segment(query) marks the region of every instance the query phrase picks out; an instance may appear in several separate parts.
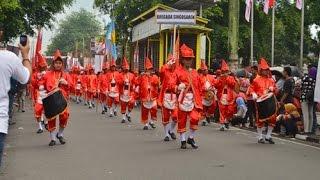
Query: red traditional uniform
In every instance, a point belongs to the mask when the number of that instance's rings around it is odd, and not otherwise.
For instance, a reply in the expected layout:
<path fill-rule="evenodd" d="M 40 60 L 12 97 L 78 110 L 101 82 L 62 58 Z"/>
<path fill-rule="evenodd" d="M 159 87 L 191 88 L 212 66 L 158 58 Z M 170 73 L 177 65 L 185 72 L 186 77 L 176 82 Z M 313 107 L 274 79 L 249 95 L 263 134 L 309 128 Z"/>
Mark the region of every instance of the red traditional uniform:
<path fill-rule="evenodd" d="M 139 86 L 141 102 L 142 102 L 141 109 L 141 123 L 146 126 L 144 126 L 144 130 L 148 130 L 148 123 L 153 128 L 155 128 L 154 123 L 157 119 L 157 102 L 159 86 L 160 82 L 158 76 L 154 75 L 149 72 L 147 72 L 140 77 L 139 82 Z M 146 71 L 154 69 L 150 59 L 146 58 L 145 63 L 145 67 Z M 151 115 L 151 119 L 149 122 L 149 112 Z"/>
<path fill-rule="evenodd" d="M 202 73 L 200 76 L 201 80 L 202 100 L 203 107 L 202 116 L 207 119 L 207 122 L 210 123 L 210 118 L 214 115 L 217 105 L 215 94 L 216 92 L 215 93 L 216 90 L 214 86 L 216 82 L 216 80 L 213 76 L 206 73 Z M 208 67 L 206 65 L 204 61 L 202 61 L 201 64 L 201 70 L 204 71 L 208 71 Z M 204 120 L 203 125 L 207 124 L 206 123 Z M 209 93 L 210 93 L 210 97 L 206 94 Z"/>
<path fill-rule="evenodd" d="M 93 71 L 94 71 L 92 66 L 90 65 L 88 69 L 89 69 L 89 74 L 87 76 L 87 96 L 89 103 L 89 108 L 92 108 L 92 105 L 97 92 L 97 85 L 98 87 L 97 77 L 94 73 Z"/>
<path fill-rule="evenodd" d="M 236 86 L 237 83 L 234 77 L 229 75 L 225 74 L 229 72 L 229 68 L 226 62 L 223 59 L 221 67 L 222 74 L 217 80 L 215 86 L 217 90 L 218 106 L 219 106 L 220 114 L 220 119 L 221 129 L 219 130 L 224 130 L 225 126 L 226 127 L 228 128 L 229 127 L 224 125 L 228 125 L 230 119 L 232 118 L 236 111 L 236 105 L 235 101 L 237 96 L 234 90 Z"/>
<path fill-rule="evenodd" d="M 134 106 L 135 98 L 134 99 L 135 93 L 135 75 L 130 72 L 129 71 L 129 65 L 126 58 L 124 58 L 123 61 L 123 70 L 125 71 L 120 74 L 121 77 L 120 78 L 121 80 L 119 85 L 120 91 L 120 96 L 121 112 L 123 116 L 122 123 L 125 123 L 126 119 L 130 122 L 131 122 L 131 116 L 130 114 Z"/>
<path fill-rule="evenodd" d="M 178 113 L 177 88 L 177 84 L 178 78 L 176 72 L 175 63 L 176 63 L 173 57 L 169 55 L 168 62 L 168 63 L 161 68 L 160 73 L 161 87 L 160 94 L 158 99 L 158 103 L 162 110 L 162 123 L 164 127 L 165 131 L 165 141 L 169 141 L 169 134 L 173 140 L 174 139 L 175 139 L 174 131 L 177 121 Z M 170 122 L 170 117 L 172 120 L 171 125 L 169 124 Z"/>
<path fill-rule="evenodd" d="M 69 99 L 69 95 L 71 87 L 73 86 L 72 81 L 69 75 L 62 70 L 56 71 L 58 70 L 53 69 L 52 70 L 47 72 L 44 77 L 45 90 L 49 93 L 57 88 L 59 88 L 66 99 Z M 55 145 L 55 137 L 57 137 L 63 145 L 65 143 L 63 139 L 63 131 L 67 124 L 69 117 L 69 110 L 67 107 L 66 110 L 59 115 L 59 131 L 57 135 L 54 132 L 56 128 L 56 118 L 49 119 L 48 122 L 48 131 L 49 131 L 51 135 L 51 139 L 50 146 Z M 62 61 L 61 54 L 59 50 L 57 50 L 54 57 L 53 62 L 58 61 Z"/>
<path fill-rule="evenodd" d="M 40 53 L 38 56 L 38 66 L 41 70 L 40 72 L 36 72 L 35 75 L 36 76 L 32 76 L 31 83 L 35 91 L 33 92 L 35 93 L 34 96 L 35 99 L 34 104 L 34 114 L 39 126 L 37 133 L 41 133 L 43 132 L 43 128 L 42 125 L 44 124 L 43 115 L 44 111 L 42 101 L 42 99 L 46 97 L 47 93 L 45 89 L 44 75 L 46 74 L 45 68 L 46 70 L 47 64 L 45 59 Z"/>
<path fill-rule="evenodd" d="M 200 77 L 198 73 L 195 69 L 186 69 L 185 67 L 179 66 L 176 71 L 178 78 L 178 90 L 180 91 L 178 99 L 179 104 L 178 109 L 178 133 L 180 133 L 181 139 L 181 148 L 184 149 L 186 148 L 186 133 L 187 129 L 186 128 L 187 120 L 190 119 L 190 132 L 188 140 L 188 143 L 192 145 L 193 149 L 199 147 L 195 145 L 194 138 L 195 131 L 198 129 L 198 123 L 201 116 L 201 112 L 203 109 L 201 94 L 201 82 Z M 194 57 L 193 50 L 184 44 L 180 47 L 180 55 L 182 64 L 186 62 L 192 61 Z"/>
<path fill-rule="evenodd" d="M 119 85 L 120 81 L 121 81 L 119 72 L 115 70 L 116 65 L 114 60 L 112 60 L 110 65 L 111 67 L 110 73 L 109 71 L 107 75 L 108 85 L 108 92 L 107 103 L 108 107 L 110 110 L 110 116 L 117 115 L 117 106 L 119 103 Z"/>
<path fill-rule="evenodd" d="M 82 95 L 83 90 L 81 78 L 83 76 L 80 74 L 80 70 L 78 66 L 77 71 L 76 78 L 74 82 L 75 86 L 75 90 L 76 102 L 79 103 L 80 103 L 80 99 Z"/>
<path fill-rule="evenodd" d="M 260 71 L 267 71 L 268 74 L 260 75 L 257 76 L 253 81 L 248 92 L 252 95 L 253 99 L 256 99 L 270 92 L 274 92 L 276 91 L 276 87 L 275 82 L 269 74 L 270 74 L 269 66 L 265 59 L 261 58 L 259 66 Z M 266 136 L 266 140 L 273 144 L 274 143 L 271 138 L 272 131 L 275 125 L 276 121 L 276 115 L 270 117 L 267 121 L 263 121 L 257 118 L 256 125 L 257 125 L 257 129 L 259 136 L 259 143 L 264 143 L 263 137 L 262 134 L 262 128 L 266 122 L 267 124 L 268 122 L 268 131 Z"/>
<path fill-rule="evenodd" d="M 102 114 L 104 114 L 106 110 L 106 106 L 107 96 L 108 85 L 107 74 L 109 67 L 108 63 L 104 63 L 103 66 L 103 73 L 98 76 L 98 86 L 99 100 L 102 106 Z"/>

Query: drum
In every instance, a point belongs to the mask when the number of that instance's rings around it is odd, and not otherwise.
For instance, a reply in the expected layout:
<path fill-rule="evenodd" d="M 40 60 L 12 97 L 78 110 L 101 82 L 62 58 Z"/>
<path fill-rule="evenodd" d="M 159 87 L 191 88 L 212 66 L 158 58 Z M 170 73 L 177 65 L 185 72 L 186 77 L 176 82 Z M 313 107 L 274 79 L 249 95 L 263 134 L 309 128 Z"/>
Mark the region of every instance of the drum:
<path fill-rule="evenodd" d="M 257 99 L 256 103 L 257 111 L 257 115 L 259 119 L 260 120 L 262 121 L 267 120 L 271 117 L 275 115 L 276 115 L 277 111 L 278 111 L 277 100 L 274 94 L 273 93 L 270 93 L 266 94 Z"/>
<path fill-rule="evenodd" d="M 62 91 L 58 88 L 48 93 L 48 94 L 42 101 L 43 103 L 44 111 L 46 118 L 51 119 L 65 111 L 65 110 L 67 107 L 67 102 L 65 98 L 62 93 Z"/>

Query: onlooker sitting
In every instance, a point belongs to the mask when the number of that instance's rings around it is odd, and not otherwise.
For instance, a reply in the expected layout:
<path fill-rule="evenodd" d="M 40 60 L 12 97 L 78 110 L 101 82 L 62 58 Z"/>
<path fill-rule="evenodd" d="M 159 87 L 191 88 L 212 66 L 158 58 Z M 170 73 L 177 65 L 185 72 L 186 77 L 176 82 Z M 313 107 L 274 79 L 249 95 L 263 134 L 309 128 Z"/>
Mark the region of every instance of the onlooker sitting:
<path fill-rule="evenodd" d="M 284 106 L 285 113 L 278 115 L 277 119 L 276 128 L 276 129 L 280 130 L 280 134 L 283 135 L 292 136 L 290 137 L 295 137 L 295 135 L 303 130 L 301 126 L 302 124 L 300 113 L 299 114 L 298 110 L 294 104 L 290 103 L 286 104 Z"/>
<path fill-rule="evenodd" d="M 236 100 L 237 108 L 237 112 L 234 116 L 231 122 L 232 126 L 240 124 L 240 127 L 244 127 L 247 122 L 247 111 L 248 109 L 246 103 L 244 94 L 240 92 Z"/>

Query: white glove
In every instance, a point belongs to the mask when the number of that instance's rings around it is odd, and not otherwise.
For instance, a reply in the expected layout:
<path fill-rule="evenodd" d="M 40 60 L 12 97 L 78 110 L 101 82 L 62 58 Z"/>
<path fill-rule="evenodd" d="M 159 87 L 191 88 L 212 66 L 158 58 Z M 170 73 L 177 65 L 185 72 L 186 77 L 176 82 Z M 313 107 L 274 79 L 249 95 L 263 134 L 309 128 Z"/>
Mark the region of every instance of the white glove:
<path fill-rule="evenodd" d="M 69 83 L 64 79 L 63 78 L 59 80 L 59 83 L 65 85 L 67 85 Z"/>
<path fill-rule="evenodd" d="M 253 100 L 256 100 L 258 97 L 259 96 L 255 93 L 252 93 L 252 96 Z"/>
<path fill-rule="evenodd" d="M 187 86 L 183 83 L 180 83 L 178 87 L 178 91 L 179 89 L 180 91 L 185 89 L 186 87 Z"/>

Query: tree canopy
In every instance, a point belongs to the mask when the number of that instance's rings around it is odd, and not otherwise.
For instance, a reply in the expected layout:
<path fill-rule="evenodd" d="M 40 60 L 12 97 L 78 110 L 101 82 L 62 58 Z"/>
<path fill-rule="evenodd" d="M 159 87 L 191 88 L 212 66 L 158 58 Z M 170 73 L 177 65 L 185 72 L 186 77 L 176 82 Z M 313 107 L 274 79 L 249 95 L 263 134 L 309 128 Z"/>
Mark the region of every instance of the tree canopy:
<path fill-rule="evenodd" d="M 54 37 L 53 37 L 46 53 L 48 55 L 52 55 L 56 49 L 60 49 L 64 53 L 73 52 L 77 46 L 79 51 L 85 52 L 88 56 L 90 48 L 90 39 L 102 33 L 102 27 L 99 21 L 96 20 L 94 14 L 91 13 L 83 9 L 78 12 L 72 13 L 59 23 L 59 25 Z"/>
<path fill-rule="evenodd" d="M 1 0 L 0 7 L 0 22 L 4 28 L 3 41 L 7 42 L 16 37 L 22 33 L 25 33 L 30 35 L 34 34 L 34 31 L 38 26 L 51 28 L 52 24 L 52 20 L 54 19 L 54 15 L 64 10 L 64 7 L 72 4 L 73 0 Z"/>
<path fill-rule="evenodd" d="M 291 1 L 285 0 L 277 0 L 275 24 L 275 64 L 288 63 L 293 63 L 297 62 L 299 58 L 300 40 L 300 33 L 301 11 L 297 9 Z M 158 3 L 162 3 L 170 6 L 177 0 L 95 0 L 95 6 L 105 13 L 112 14 L 116 22 L 117 34 L 121 45 L 123 39 L 127 39 L 129 35 L 129 21 L 153 6 Z M 216 6 L 206 9 L 203 15 L 210 20 L 208 26 L 214 30 L 210 35 L 211 41 L 213 42 L 212 53 L 220 57 L 229 58 L 228 39 L 228 0 L 221 0 Z M 261 57 L 271 58 L 271 27 L 272 22 L 271 9 L 268 15 L 264 14 L 263 9 L 263 4 L 259 0 L 254 8 L 254 57 L 257 61 Z M 306 56 L 310 52 L 317 54 L 319 53 L 319 40 L 311 38 L 310 26 L 314 24 L 320 25 L 320 5 L 319 0 L 306 0 L 305 29 L 305 47 L 304 52 Z M 245 0 L 240 0 L 240 6 L 239 39 L 239 57 L 244 58 L 244 64 L 247 64 L 250 57 L 250 31 L 251 23 L 246 22 L 244 17 L 245 11 Z"/>

